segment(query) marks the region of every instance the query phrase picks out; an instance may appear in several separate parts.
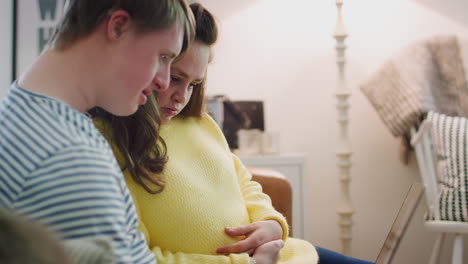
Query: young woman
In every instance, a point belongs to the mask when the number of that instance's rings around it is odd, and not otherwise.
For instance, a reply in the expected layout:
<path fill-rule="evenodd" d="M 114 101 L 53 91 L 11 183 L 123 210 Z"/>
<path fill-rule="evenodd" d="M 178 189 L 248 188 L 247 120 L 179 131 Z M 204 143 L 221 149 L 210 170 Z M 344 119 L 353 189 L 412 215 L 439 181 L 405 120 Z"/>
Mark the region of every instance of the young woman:
<path fill-rule="evenodd" d="M 127 183 L 135 201 L 141 221 L 140 227 L 146 235 L 151 249 L 155 254 L 159 263 L 224 264 L 242 264 L 255 263 L 260 264 L 279 263 L 318 263 L 317 250 L 308 242 L 288 237 L 287 220 L 272 207 L 269 197 L 262 192 L 259 184 L 251 180 L 251 175 L 236 156 L 232 154 L 222 133 L 216 124 L 204 111 L 203 105 L 204 89 L 207 67 L 211 57 L 211 47 L 217 40 L 217 26 L 212 15 L 199 4 L 191 4 L 197 26 L 195 40 L 184 55 L 174 63 L 171 69 L 171 81 L 168 90 L 158 92 L 157 98 L 162 124 L 160 134 L 166 144 L 168 160 L 162 173 L 138 164 L 137 160 L 145 160 L 135 151 L 126 151 L 134 145 L 127 140 L 127 145 L 119 143 L 123 137 L 134 141 L 129 135 L 137 135 L 138 126 L 144 126 L 145 122 L 132 117 L 131 126 L 115 126 L 121 121 L 104 122 L 103 130 L 114 144 L 118 159 L 125 173 Z M 156 104 L 152 103 L 141 108 L 140 115 L 148 114 Z M 347 260 L 338 263 L 366 263 L 364 262 L 351 262 L 344 256 L 330 252 Z M 139 134 L 148 136 L 147 130 L 143 129 Z M 149 155 L 154 158 L 158 153 L 163 156 L 161 151 Z M 325 256 L 320 263 L 328 263 Z"/>
<path fill-rule="evenodd" d="M 148 250 L 143 236 L 138 229 L 138 220 L 135 207 L 114 156 L 106 141 L 84 113 L 91 108 L 98 106 L 115 115 L 131 115 L 146 101 L 148 94 L 155 90 L 161 91 L 167 88 L 169 80 L 169 71 L 172 61 L 187 45 L 192 33 L 192 14 L 184 0 L 119 0 L 69 0 L 66 11 L 49 46 L 13 85 L 0 105 L 0 207 L 15 211 L 47 226 L 59 235 L 69 245 L 79 240 L 86 240 L 85 244 L 96 243 L 96 248 L 104 242 L 113 263 L 155 263 L 155 256 Z M 71 256 L 74 263 L 92 263 L 93 257 L 79 247 L 71 246 Z"/>

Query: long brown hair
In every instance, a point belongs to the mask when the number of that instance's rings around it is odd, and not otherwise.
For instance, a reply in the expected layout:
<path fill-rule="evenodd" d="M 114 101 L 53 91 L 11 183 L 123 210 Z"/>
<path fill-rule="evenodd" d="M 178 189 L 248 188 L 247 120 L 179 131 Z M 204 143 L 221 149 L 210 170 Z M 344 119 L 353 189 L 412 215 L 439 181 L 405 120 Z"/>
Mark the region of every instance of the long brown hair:
<path fill-rule="evenodd" d="M 218 36 L 218 26 L 215 17 L 206 9 L 202 5 L 198 3 L 194 3 L 190 5 L 190 7 L 193 13 L 195 20 L 195 41 L 198 41 L 206 45 L 211 46 L 217 42 Z M 193 91 L 193 93 L 188 103 L 185 107 L 179 114 L 179 116 L 186 117 L 201 117 L 204 111 L 204 100 L 206 77 Z"/>
<path fill-rule="evenodd" d="M 95 108 L 89 112 L 98 122 L 99 127 L 118 155 L 122 155 L 124 162 L 120 161 L 122 171 L 129 170 L 130 174 L 135 182 L 142 186 L 148 193 L 156 194 L 164 190 L 165 182 L 161 175 L 164 166 L 167 161 L 166 148 L 165 142 L 159 135 L 159 131 L 161 122 L 155 97 L 152 94 L 148 96 L 148 101 L 144 106 L 140 106 L 137 112 L 131 116 L 123 117 L 115 116 L 100 108 Z"/>

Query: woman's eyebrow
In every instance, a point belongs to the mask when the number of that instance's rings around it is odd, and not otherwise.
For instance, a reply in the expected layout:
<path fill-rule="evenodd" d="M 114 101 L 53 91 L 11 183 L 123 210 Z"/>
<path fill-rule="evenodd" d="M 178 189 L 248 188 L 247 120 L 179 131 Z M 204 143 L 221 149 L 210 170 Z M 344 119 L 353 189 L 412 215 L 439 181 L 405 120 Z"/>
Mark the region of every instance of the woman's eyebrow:
<path fill-rule="evenodd" d="M 173 67 L 171 70 L 171 72 L 177 73 L 179 75 L 183 78 L 187 79 L 189 77 L 187 73 L 180 69 L 176 67 Z"/>

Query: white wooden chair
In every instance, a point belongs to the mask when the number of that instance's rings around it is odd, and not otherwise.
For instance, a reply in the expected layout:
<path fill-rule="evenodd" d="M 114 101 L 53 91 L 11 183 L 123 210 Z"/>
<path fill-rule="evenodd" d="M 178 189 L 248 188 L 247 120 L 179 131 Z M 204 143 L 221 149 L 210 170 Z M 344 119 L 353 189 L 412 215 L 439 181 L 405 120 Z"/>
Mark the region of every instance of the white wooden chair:
<path fill-rule="evenodd" d="M 426 119 L 420 126 L 418 132 L 416 129 L 412 129 L 411 134 L 412 136 L 411 143 L 415 150 L 417 160 L 425 190 L 425 195 L 430 212 L 433 212 L 434 218 L 433 220 L 426 220 L 424 224 L 426 228 L 439 234 L 434 246 L 430 261 L 429 263 L 434 264 L 438 263 L 439 259 L 439 254 L 446 235 L 450 234 L 455 236 L 453 248 L 452 264 L 463 264 L 463 235 L 468 233 L 468 222 L 446 221 L 440 219 L 439 202 L 439 195 L 440 191 L 438 186 L 438 182 L 435 153 L 433 149 L 433 143 L 431 133 L 431 123 Z"/>

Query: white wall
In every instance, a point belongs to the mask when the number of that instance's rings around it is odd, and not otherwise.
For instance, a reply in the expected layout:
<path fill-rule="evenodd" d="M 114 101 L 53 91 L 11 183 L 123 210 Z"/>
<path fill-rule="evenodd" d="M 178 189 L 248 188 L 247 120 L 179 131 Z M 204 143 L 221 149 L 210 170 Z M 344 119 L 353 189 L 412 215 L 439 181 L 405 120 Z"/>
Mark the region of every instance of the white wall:
<path fill-rule="evenodd" d="M 208 94 L 226 94 L 233 99 L 259 99 L 265 101 L 267 130 L 279 131 L 281 135 L 281 150 L 288 152 L 303 152 L 308 154 L 308 166 L 310 174 L 306 182 L 309 193 L 309 208 L 304 208 L 311 220 L 306 227 L 306 238 L 315 244 L 335 250 L 340 250 L 336 211 L 339 201 L 339 187 L 335 157 L 337 130 L 334 90 L 337 75 L 333 34 L 336 20 L 335 1 L 301 0 L 246 0 L 234 1 L 200 0 L 206 7 L 216 14 L 221 24 L 221 38 L 215 49 L 215 59 L 209 71 Z M 356 0 L 344 2 L 344 20 L 349 33 L 347 57 L 348 83 L 353 92 L 350 131 L 350 135 L 354 152 L 352 174 L 352 197 L 356 213 L 354 217 L 353 242 L 353 256 L 374 260 L 412 182 L 419 179 L 417 166 L 413 157 L 409 165 L 403 165 L 399 159 L 399 141 L 390 134 L 357 86 L 387 58 L 410 41 L 439 33 L 468 34 L 467 23 L 462 24 L 441 12 L 435 7 L 408 0 Z M 422 220 L 426 204 L 422 202 L 416 213 L 398 252 L 394 263 L 427 263 L 435 236 L 423 229 Z M 439 1 L 439 5 L 450 6 L 449 10 L 454 10 L 463 0 Z M 447 261 L 447 247 L 444 257 Z"/>
<path fill-rule="evenodd" d="M 468 20 L 466 16 L 466 10 L 468 10 L 468 1 L 456 0 L 445 1 L 435 0 L 412 0 L 419 3 L 424 6 L 433 10 L 436 12 L 449 17 L 461 25 L 468 26 Z"/>
<path fill-rule="evenodd" d="M 11 55 L 12 47 L 11 49 L 12 19 L 12 11 L 11 13 L 12 5 L 12 0 L 8 0 L 6 1 L 0 1 L 0 58 L 0 98 L 2 98 L 5 92 L 9 87 L 11 83 Z"/>
<path fill-rule="evenodd" d="M 17 1 L 17 7 L 22 19 L 18 19 L 18 32 L 22 32 L 17 36 L 17 70 L 16 75 L 19 76 L 34 60 L 39 54 L 39 35 L 38 31 L 42 29 L 47 33 L 43 34 L 46 41 L 62 14 L 62 9 L 64 0 L 57 0 L 57 6 L 55 16 L 53 21 L 49 11 L 42 21 L 39 10 L 39 1 L 27 0 L 29 1 Z M 11 83 L 11 73 L 12 33 L 12 0 L 0 1 L 0 89 L 0 98 L 2 98 Z"/>

